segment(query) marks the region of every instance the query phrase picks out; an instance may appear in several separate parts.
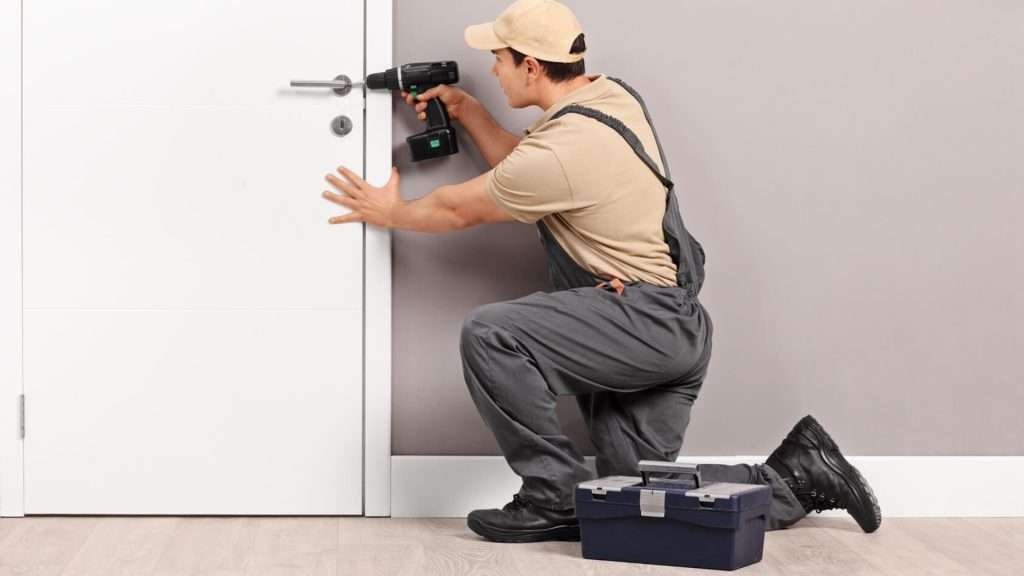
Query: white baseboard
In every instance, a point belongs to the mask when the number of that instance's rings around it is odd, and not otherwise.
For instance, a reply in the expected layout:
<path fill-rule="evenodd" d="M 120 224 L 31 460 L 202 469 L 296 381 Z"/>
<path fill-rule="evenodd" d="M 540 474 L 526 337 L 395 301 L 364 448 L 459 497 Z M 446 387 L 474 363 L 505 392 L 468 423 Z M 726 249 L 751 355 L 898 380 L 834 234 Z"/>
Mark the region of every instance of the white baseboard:
<path fill-rule="evenodd" d="M 884 517 L 1012 517 L 1024 515 L 1024 457 L 926 456 L 850 457 L 849 461 L 856 466 L 870 483 L 878 498 Z M 391 517 L 461 518 L 477 508 L 500 508 L 519 490 L 520 481 L 501 456 L 392 456 L 391 497 Z M 715 464 L 760 463 L 765 457 L 738 456 L 734 457 L 683 457 L 680 462 Z M 822 515 L 844 515 L 843 511 L 829 511 Z M 593 458 L 587 460 L 593 467 Z"/>

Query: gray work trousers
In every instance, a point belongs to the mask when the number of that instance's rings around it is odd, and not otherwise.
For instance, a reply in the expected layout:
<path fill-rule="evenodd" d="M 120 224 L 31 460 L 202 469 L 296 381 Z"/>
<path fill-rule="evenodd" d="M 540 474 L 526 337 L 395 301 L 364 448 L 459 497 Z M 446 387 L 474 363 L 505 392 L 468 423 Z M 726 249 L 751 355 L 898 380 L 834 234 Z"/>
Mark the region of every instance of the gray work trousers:
<path fill-rule="evenodd" d="M 465 380 L 475 405 L 495 437 L 511 469 L 523 479 L 519 497 L 538 506 L 560 510 L 574 508 L 574 484 L 594 478 L 581 453 L 563 433 L 556 415 L 556 398 L 561 395 L 575 395 L 595 448 L 597 477 L 612 475 L 639 476 L 639 460 L 676 461 L 692 409 L 704 379 L 710 355 L 710 321 L 698 301 L 676 287 L 662 287 L 633 281 L 620 296 L 611 288 L 585 287 L 531 294 L 515 300 L 484 305 L 473 310 L 464 321 L 460 345 Z M 786 527 L 806 515 L 802 506 L 776 472 L 766 465 L 701 465 L 702 480 L 766 484 L 774 490 L 768 521 L 769 529 Z"/>

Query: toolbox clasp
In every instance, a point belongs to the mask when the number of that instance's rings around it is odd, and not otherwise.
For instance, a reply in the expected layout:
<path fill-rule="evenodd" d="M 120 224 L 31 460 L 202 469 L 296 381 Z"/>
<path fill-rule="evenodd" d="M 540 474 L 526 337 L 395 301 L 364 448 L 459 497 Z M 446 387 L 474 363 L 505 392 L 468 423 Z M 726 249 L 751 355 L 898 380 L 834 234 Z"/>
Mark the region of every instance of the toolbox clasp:
<path fill-rule="evenodd" d="M 644 489 L 640 489 L 640 504 L 641 516 L 646 517 L 652 517 L 665 518 L 665 502 L 666 492 L 662 490 Z"/>

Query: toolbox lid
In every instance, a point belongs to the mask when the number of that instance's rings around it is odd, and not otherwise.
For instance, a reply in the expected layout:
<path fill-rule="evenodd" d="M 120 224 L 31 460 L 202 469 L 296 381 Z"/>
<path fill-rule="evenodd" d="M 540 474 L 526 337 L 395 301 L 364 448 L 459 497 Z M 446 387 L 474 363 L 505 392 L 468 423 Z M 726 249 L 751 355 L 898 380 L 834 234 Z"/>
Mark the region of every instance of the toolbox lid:
<path fill-rule="evenodd" d="M 609 491 L 620 492 L 623 487 L 639 485 L 642 481 L 641 477 L 625 476 L 608 476 L 579 483 L 577 487 L 581 489 L 589 490 L 593 493 L 601 494 Z"/>
<path fill-rule="evenodd" d="M 655 478 L 645 485 L 641 478 L 625 476 L 612 476 L 584 482 L 577 485 L 576 496 L 576 516 L 581 519 L 592 519 L 630 517 L 668 518 L 711 527 L 733 528 L 749 517 L 766 514 L 771 498 L 771 489 L 766 485 L 731 483 L 714 483 L 694 488 L 681 488 L 676 485 L 659 483 Z"/>
<path fill-rule="evenodd" d="M 764 486 L 760 485 L 737 483 L 713 483 L 702 487 L 686 491 L 685 495 L 689 497 L 695 497 L 701 502 L 709 502 L 720 499 L 730 499 L 736 496 L 758 490 Z"/>

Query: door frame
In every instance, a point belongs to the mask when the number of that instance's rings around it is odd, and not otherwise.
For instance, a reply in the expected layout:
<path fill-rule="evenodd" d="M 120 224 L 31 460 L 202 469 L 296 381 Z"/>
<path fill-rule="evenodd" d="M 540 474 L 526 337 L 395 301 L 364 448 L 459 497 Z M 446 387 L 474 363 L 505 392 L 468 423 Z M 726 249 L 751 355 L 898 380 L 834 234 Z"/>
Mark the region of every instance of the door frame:
<path fill-rule="evenodd" d="M 364 391 L 364 446 L 363 487 L 365 516 L 390 516 L 391 502 L 391 347 L 392 275 L 391 230 L 364 224 Z M 388 181 L 393 163 L 392 154 L 392 97 L 389 91 L 366 91 L 364 124 L 364 176 L 370 182 L 381 186 Z M 364 74 L 386 70 L 392 66 L 393 1 L 364 0 Z M 365 128 L 372 125 L 372 131 Z"/>
<path fill-rule="evenodd" d="M 22 2 L 18 0 L 0 0 L 0 79 L 19 78 L 16 82 L 0 82 L 0 517 L 24 516 L 24 456 L 20 425 L 20 398 L 24 391 L 23 371 L 22 182 Z M 363 515 L 368 516 L 390 516 L 391 416 L 391 230 L 364 224 L 364 277 L 363 328 L 364 350 L 363 395 L 364 405 L 363 434 Z M 392 95 L 386 91 L 366 93 L 364 115 L 364 179 L 382 186 L 389 178 L 392 165 Z M 392 66 L 393 3 L 364 0 L 364 78 L 367 71 L 382 71 Z M 365 129 L 369 125 L 376 127 L 371 131 Z"/>

